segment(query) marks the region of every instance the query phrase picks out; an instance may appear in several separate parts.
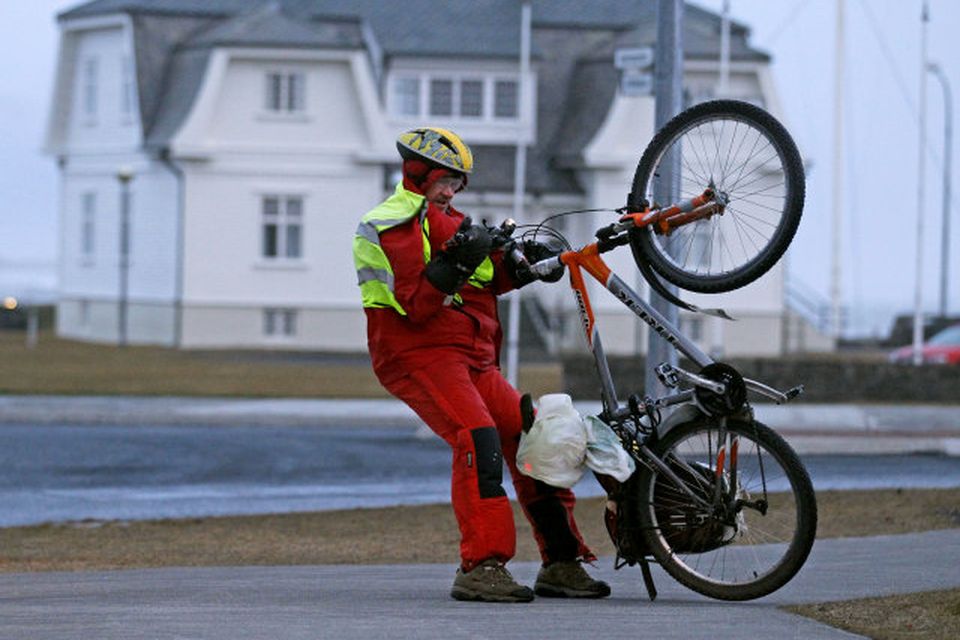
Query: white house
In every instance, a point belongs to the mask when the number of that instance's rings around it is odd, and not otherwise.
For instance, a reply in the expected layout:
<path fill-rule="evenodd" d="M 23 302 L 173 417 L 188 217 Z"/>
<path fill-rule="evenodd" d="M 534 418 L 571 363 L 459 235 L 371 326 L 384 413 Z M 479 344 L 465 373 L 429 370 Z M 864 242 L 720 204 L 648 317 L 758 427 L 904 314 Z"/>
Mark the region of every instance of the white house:
<path fill-rule="evenodd" d="M 638 158 L 653 132 L 653 97 L 621 95 L 613 56 L 618 49 L 652 45 L 655 39 L 654 2 L 534 0 L 531 114 L 519 113 L 519 3 L 514 0 L 471 0 L 380 2 L 373 0 L 93 0 L 60 15 L 61 45 L 46 146 L 60 166 L 60 270 L 59 335 L 73 339 L 197 348 L 287 348 L 353 352 L 365 350 L 365 327 L 351 254 L 351 240 L 359 217 L 392 190 L 398 165 L 394 142 L 398 132 L 424 122 L 453 128 L 473 147 L 478 168 L 457 206 L 472 215 L 497 221 L 510 215 L 518 126 L 529 142 L 525 221 L 572 209 L 623 206 Z M 784 269 L 780 265 L 755 284 L 706 304 L 724 307 L 740 320 L 718 329 L 712 321 L 685 315 L 682 322 L 708 350 L 720 345 L 729 355 L 779 354 L 801 340 L 808 346 L 821 339 L 784 304 Z M 718 73 L 719 17 L 689 5 L 685 13 L 685 89 L 691 102 L 714 96 Z M 780 112 L 766 55 L 748 46 L 746 27 L 732 25 L 730 94 Z M 601 291 L 595 302 L 608 353 L 634 351 L 634 320 Z M 584 243 L 611 217 L 595 214 L 566 218 L 562 227 L 574 243 Z M 540 305 L 561 317 L 574 314 L 564 286 L 534 286 Z M 626 275 L 636 272 L 627 249 L 609 260 Z M 120 251 L 127 233 L 128 260 Z"/>

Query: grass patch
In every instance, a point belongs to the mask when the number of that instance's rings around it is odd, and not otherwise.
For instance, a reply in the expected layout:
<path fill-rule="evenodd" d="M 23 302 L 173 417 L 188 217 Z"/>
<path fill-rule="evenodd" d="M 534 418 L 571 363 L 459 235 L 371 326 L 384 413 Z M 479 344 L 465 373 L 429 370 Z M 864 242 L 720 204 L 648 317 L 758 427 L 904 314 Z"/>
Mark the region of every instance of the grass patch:
<path fill-rule="evenodd" d="M 306 398 L 389 398 L 375 377 L 365 355 L 324 354 L 308 352 L 226 350 L 222 351 L 186 351 L 155 347 L 134 346 L 124 348 L 59 339 L 49 332 L 42 332 L 36 348 L 28 349 L 21 331 L 0 331 L 0 394 L 183 396 L 295 397 Z M 560 363 L 532 364 L 520 366 L 519 385 L 537 396 L 561 389 L 562 377 Z"/>
<path fill-rule="evenodd" d="M 879 640 L 909 640 L 921 638 L 931 640 L 955 640 L 960 637 L 960 589 L 940 591 L 787 607 L 787 610 L 851 632 Z"/>
<path fill-rule="evenodd" d="M 217 517 L 176 520 L 97 522 L 93 521 L 0 529 L 0 571 L 84 570 L 176 566 L 274 565 L 457 562 L 459 533 L 449 504 L 255 516 Z M 948 510 L 960 502 L 960 489 L 829 491 L 817 493 L 820 515 L 819 537 L 840 537 L 904 533 L 957 527 Z M 577 501 L 576 514 L 578 525 L 589 545 L 602 557 L 615 554 L 603 523 L 604 499 L 590 498 Z M 528 524 L 514 504 L 517 527 L 517 559 L 534 561 L 539 557 Z"/>

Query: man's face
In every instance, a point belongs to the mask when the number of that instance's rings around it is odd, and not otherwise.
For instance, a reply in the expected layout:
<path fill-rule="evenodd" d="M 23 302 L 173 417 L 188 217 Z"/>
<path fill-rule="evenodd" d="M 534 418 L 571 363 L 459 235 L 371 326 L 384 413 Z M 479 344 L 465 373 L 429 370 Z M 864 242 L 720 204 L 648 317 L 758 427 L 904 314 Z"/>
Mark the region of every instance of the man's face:
<path fill-rule="evenodd" d="M 458 190 L 462 188 L 464 182 L 461 178 L 454 176 L 445 176 L 440 178 L 428 187 L 425 194 L 426 200 L 438 207 L 445 210 L 449 207 L 452 200 Z"/>

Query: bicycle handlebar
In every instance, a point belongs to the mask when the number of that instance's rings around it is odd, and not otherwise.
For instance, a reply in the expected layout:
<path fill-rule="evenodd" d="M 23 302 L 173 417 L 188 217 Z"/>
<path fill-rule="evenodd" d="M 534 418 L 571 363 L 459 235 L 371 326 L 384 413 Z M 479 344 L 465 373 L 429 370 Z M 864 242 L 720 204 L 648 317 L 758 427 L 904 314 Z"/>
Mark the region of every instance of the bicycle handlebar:
<path fill-rule="evenodd" d="M 498 227 L 486 227 L 492 238 L 494 247 L 505 247 L 515 264 L 528 270 L 539 278 L 550 274 L 562 264 L 558 255 L 531 264 L 524 255 L 521 242 L 514 242 L 511 246 L 512 235 L 516 228 L 516 224 L 513 220 L 508 218 Z"/>

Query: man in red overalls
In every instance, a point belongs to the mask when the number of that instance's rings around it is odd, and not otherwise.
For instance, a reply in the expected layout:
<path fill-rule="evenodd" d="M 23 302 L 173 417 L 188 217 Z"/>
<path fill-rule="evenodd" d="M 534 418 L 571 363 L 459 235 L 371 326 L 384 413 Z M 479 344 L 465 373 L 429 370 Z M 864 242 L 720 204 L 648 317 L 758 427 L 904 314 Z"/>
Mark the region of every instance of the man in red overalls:
<path fill-rule="evenodd" d="M 521 274 L 502 250 L 491 251 L 491 236 L 483 225 L 476 225 L 450 205 L 455 194 L 465 187 L 473 165 L 472 153 L 455 133 L 438 128 L 418 128 L 399 135 L 397 145 L 403 160 L 403 179 L 392 196 L 363 217 L 354 240 L 354 254 L 368 325 L 368 344 L 375 373 L 385 388 L 412 408 L 453 450 L 452 501 L 461 534 L 460 561 L 451 593 L 455 599 L 523 603 L 539 596 L 603 598 L 611 593 L 608 584 L 590 578 L 580 563 L 596 559 L 581 539 L 573 517 L 574 496 L 570 490 L 554 488 L 519 473 L 515 461 L 522 425 L 519 395 L 498 370 L 502 332 L 497 312 L 497 295 L 530 282 L 529 273 Z M 503 460 L 509 468 L 519 502 L 532 525 L 543 561 L 534 590 L 516 583 L 504 565 L 515 554 L 516 534 L 511 508 L 502 485 Z M 536 260 L 552 255 L 543 244 L 524 243 L 529 258 Z M 549 280 L 562 277 L 562 267 Z"/>

